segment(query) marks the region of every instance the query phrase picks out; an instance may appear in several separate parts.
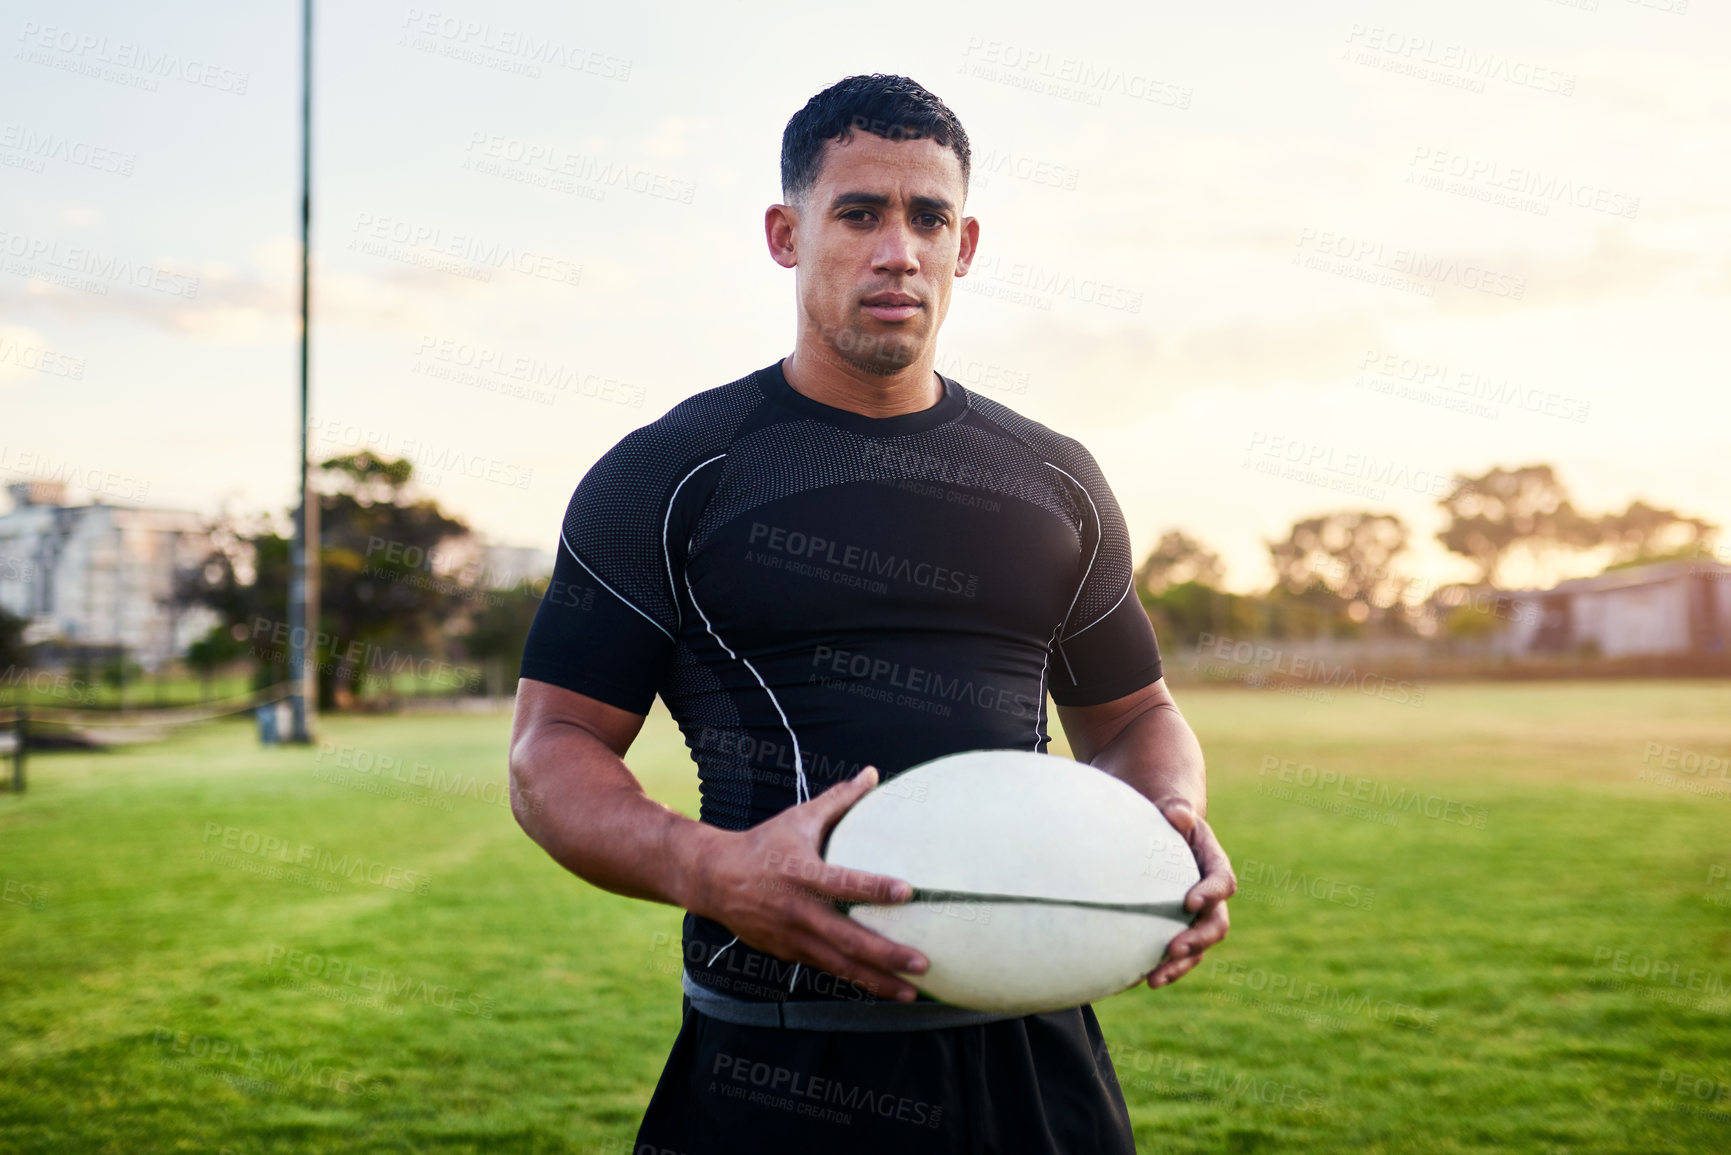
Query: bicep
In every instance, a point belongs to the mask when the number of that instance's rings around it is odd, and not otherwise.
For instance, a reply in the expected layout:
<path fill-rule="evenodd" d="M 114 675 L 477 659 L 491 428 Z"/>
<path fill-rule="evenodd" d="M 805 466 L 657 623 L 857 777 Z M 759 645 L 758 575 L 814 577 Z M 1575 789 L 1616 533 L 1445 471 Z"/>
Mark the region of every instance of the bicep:
<path fill-rule="evenodd" d="M 526 740 L 553 727 L 570 726 L 587 733 L 622 759 L 642 727 L 647 717 L 557 685 L 525 677 L 519 679 L 511 742 L 514 751 Z"/>
<path fill-rule="evenodd" d="M 1102 703 L 1080 706 L 1057 705 L 1057 711 L 1064 733 L 1077 760 L 1088 763 L 1137 717 L 1150 710 L 1163 705 L 1176 705 L 1165 680 L 1161 677 L 1130 693 Z"/>
<path fill-rule="evenodd" d="M 1115 702 L 1160 679 L 1163 674 L 1158 644 L 1150 621 L 1133 587 L 1133 561 L 1125 522 L 1109 486 L 1090 455 L 1078 443 L 1068 461 L 1085 490 L 1089 531 L 1081 540 L 1081 578 L 1052 648 L 1050 692 L 1060 706 L 1083 707 Z"/>

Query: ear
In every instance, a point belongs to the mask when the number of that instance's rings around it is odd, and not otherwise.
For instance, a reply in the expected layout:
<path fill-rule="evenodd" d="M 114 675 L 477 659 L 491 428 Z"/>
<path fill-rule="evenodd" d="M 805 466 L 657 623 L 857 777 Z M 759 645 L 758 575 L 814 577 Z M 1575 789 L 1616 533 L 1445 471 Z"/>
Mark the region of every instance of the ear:
<path fill-rule="evenodd" d="M 979 237 L 979 224 L 976 218 L 966 216 L 962 222 L 960 244 L 954 276 L 959 277 L 966 275 L 977 250 Z"/>
<path fill-rule="evenodd" d="M 798 211 L 790 206 L 777 204 L 769 207 L 765 215 L 765 227 L 766 239 L 771 257 L 784 268 L 794 268 L 797 264 L 797 258 L 795 238 L 798 221 Z"/>

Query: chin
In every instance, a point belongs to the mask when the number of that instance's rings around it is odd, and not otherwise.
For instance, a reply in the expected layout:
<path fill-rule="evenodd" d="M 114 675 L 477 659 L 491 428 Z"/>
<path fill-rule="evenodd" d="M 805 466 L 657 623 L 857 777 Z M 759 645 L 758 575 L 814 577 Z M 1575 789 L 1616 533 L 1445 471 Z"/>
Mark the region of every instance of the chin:
<path fill-rule="evenodd" d="M 856 328 L 832 330 L 828 344 L 842 361 L 854 369 L 877 376 L 892 376 L 916 362 L 923 351 L 925 335 L 898 331 L 875 333 Z"/>
<path fill-rule="evenodd" d="M 887 377 L 892 376 L 918 360 L 918 354 L 910 349 L 904 357 L 892 358 L 887 356 L 874 358 L 861 358 L 838 350 L 843 360 L 854 368 L 873 375 Z"/>

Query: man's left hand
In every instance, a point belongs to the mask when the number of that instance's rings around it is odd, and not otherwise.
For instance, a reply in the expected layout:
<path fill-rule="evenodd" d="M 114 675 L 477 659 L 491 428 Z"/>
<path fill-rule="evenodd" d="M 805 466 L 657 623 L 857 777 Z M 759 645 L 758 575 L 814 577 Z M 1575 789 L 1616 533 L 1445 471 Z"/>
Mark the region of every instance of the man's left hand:
<path fill-rule="evenodd" d="M 1173 938 L 1158 966 L 1148 974 L 1146 981 L 1151 988 L 1161 987 L 1177 980 L 1198 964 L 1204 951 L 1226 937 L 1230 925 L 1226 900 L 1236 893 L 1237 883 L 1230 861 L 1206 821 L 1199 817 L 1191 803 L 1184 798 L 1167 798 L 1157 803 L 1163 814 L 1189 845 L 1201 872 L 1201 880 L 1187 892 L 1184 902 L 1185 909 L 1198 914 L 1191 926 Z"/>

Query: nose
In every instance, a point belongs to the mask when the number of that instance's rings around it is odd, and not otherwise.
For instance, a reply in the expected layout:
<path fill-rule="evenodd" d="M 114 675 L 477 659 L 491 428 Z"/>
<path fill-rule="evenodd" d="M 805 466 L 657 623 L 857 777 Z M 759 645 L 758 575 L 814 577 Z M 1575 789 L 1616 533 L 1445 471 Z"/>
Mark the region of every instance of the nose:
<path fill-rule="evenodd" d="M 914 275 L 919 269 L 915 239 L 910 228 L 905 221 L 891 221 L 878 231 L 877 244 L 874 254 L 874 271 L 898 275 Z"/>

